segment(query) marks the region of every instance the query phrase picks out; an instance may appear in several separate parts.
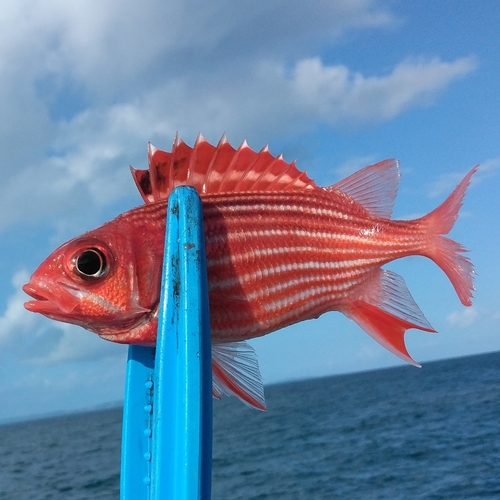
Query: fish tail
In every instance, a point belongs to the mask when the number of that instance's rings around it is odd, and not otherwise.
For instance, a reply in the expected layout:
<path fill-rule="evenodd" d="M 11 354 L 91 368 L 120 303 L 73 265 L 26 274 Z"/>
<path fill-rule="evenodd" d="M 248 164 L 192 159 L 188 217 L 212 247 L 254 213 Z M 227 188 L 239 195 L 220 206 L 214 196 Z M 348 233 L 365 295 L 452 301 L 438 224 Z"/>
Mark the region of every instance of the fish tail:
<path fill-rule="evenodd" d="M 444 236 L 449 233 L 458 217 L 458 213 L 462 205 L 463 199 L 471 178 L 479 166 L 475 166 L 464 178 L 444 202 L 434 210 L 420 220 L 427 226 L 431 239 L 427 255 L 443 270 L 450 280 L 462 304 L 470 307 L 474 289 L 473 276 L 475 274 L 472 262 L 463 253 L 468 251 L 462 245 Z"/>

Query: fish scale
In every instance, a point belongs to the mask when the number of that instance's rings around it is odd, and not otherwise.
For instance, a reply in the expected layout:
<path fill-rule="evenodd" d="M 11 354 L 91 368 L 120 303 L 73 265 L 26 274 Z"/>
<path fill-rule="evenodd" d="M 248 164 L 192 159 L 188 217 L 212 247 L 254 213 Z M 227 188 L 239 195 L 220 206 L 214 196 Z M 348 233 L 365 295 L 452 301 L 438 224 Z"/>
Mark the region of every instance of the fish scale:
<path fill-rule="evenodd" d="M 335 196 L 323 192 L 303 194 L 299 192 L 282 193 L 252 193 L 239 198 L 227 193 L 203 196 L 208 272 L 214 338 L 238 340 L 265 334 L 301 319 L 316 317 L 328 310 L 339 309 L 351 290 L 362 283 L 368 274 L 390 260 L 421 252 L 423 248 L 424 230 L 418 222 L 402 222 L 395 227 L 382 220 L 371 217 L 356 207 L 355 214 L 341 213 Z M 232 302 L 242 300 L 248 312 L 245 318 L 249 324 L 242 323 L 242 318 L 231 318 L 223 311 L 229 297 Z M 228 276 L 228 260 L 234 267 Z M 374 238 L 374 226 L 377 230 L 378 238 Z M 262 215 L 261 220 L 256 221 L 256 215 Z M 360 217 L 359 212 L 363 212 L 364 218 Z"/>
<path fill-rule="evenodd" d="M 27 309 L 57 320 L 80 325 L 109 341 L 153 346 L 156 342 L 160 289 L 168 196 L 179 185 L 190 185 L 196 188 L 202 200 L 205 230 L 212 342 L 213 396 L 234 395 L 252 407 L 265 409 L 262 382 L 254 352 L 245 340 L 264 335 L 291 324 L 317 317 L 328 311 L 338 311 L 354 321 L 378 342 L 404 360 L 418 366 L 406 349 L 403 336 L 410 327 L 429 332 L 435 332 L 411 296 L 402 277 L 381 267 L 393 260 L 414 254 L 432 259 L 447 275 L 464 305 L 471 305 L 474 269 L 461 245 L 446 237 L 457 218 L 465 192 L 476 167 L 469 172 L 445 201 L 432 212 L 417 220 L 399 221 L 390 219 L 399 180 L 398 161 L 387 160 L 368 166 L 329 187 L 321 188 L 294 164 L 272 156 L 267 147 L 256 154 L 245 141 L 235 150 L 224 136 L 215 147 L 200 135 L 192 149 L 176 137 L 171 153 L 148 146 L 149 170 L 131 170 L 145 204 L 59 247 L 39 266 L 24 289 L 33 299 L 24 304 Z"/>

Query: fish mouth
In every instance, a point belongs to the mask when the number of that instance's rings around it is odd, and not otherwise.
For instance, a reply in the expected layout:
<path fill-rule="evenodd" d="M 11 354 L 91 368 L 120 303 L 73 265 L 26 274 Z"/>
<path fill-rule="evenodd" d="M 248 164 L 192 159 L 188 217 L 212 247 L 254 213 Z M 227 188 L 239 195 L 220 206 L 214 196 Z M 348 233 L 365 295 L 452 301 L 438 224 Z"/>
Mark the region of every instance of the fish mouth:
<path fill-rule="evenodd" d="M 55 286 L 44 281 L 38 280 L 34 282 L 31 279 L 30 282 L 22 287 L 23 291 L 34 299 L 24 303 L 24 306 L 28 311 L 42 314 L 51 317 L 58 316 L 62 314 L 68 314 L 74 311 L 80 301 L 77 295 L 77 290 L 72 290 L 59 284 Z"/>

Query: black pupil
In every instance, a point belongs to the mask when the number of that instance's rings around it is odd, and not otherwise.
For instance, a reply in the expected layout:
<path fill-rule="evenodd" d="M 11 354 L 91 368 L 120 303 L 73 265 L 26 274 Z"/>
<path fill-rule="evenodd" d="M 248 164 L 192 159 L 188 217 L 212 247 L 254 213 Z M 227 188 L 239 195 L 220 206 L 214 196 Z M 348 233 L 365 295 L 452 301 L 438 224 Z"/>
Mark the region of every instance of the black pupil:
<path fill-rule="evenodd" d="M 106 262 L 104 254 L 100 250 L 96 249 L 90 249 L 85 251 L 77 258 L 76 262 L 76 266 L 79 272 L 85 276 L 89 276 L 98 277 L 102 275 L 105 270 L 106 266 Z"/>

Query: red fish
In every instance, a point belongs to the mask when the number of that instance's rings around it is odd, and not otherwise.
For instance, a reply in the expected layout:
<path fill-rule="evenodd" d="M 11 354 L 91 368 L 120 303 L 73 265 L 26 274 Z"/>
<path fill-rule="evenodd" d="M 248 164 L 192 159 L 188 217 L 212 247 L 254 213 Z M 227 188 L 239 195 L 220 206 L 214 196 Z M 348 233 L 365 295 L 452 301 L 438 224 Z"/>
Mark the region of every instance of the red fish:
<path fill-rule="evenodd" d="M 407 329 L 414 328 L 429 332 L 435 332 L 411 296 L 402 277 L 381 267 L 386 263 L 405 256 L 421 255 L 432 259 L 447 275 L 464 305 L 471 305 L 474 269 L 461 245 L 446 237 L 457 218 L 467 186 L 477 167 L 472 169 L 443 203 L 427 215 L 416 220 L 400 221 L 390 219 L 399 180 L 398 161 L 388 160 L 370 166 L 327 188 L 319 187 L 294 165 L 271 155 L 266 148 L 257 154 L 244 142 L 236 151 L 223 137 L 217 146 L 212 146 L 200 135 L 193 148 L 176 139 L 171 154 L 149 147 L 149 170 L 131 170 L 145 204 L 122 214 L 115 219 L 60 246 L 39 266 L 23 290 L 35 300 L 26 301 L 25 308 L 53 319 L 79 325 L 113 342 L 146 345 L 155 345 L 168 194 L 178 185 L 193 185 L 199 192 L 203 203 L 213 351 L 214 396 L 219 397 L 224 393 L 236 395 L 249 405 L 265 409 L 262 385 L 254 352 L 244 341 L 333 310 L 343 312 L 382 345 L 401 358 L 418 366 L 406 349 L 403 337 Z"/>

